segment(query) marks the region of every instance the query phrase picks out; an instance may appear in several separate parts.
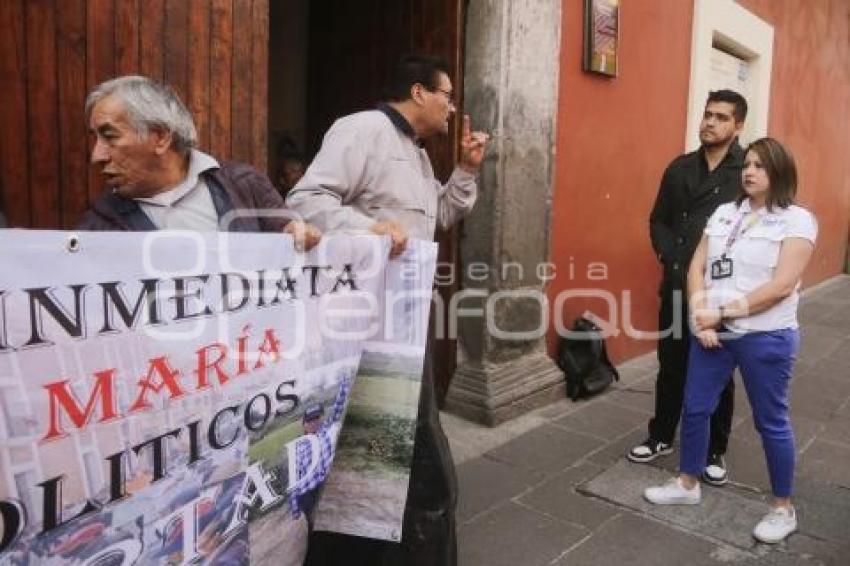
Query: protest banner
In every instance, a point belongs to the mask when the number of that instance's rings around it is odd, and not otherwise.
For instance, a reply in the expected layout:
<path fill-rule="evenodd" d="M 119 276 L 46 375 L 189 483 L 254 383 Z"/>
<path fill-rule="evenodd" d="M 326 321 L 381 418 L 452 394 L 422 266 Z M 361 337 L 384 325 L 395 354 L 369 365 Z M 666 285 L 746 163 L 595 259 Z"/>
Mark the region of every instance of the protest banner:
<path fill-rule="evenodd" d="M 370 399 L 373 416 L 397 412 L 413 423 L 422 360 L 429 302 L 416 297 L 386 302 L 387 289 L 429 288 L 435 261 L 434 244 L 414 243 L 403 261 L 387 263 L 387 241 L 369 236 L 328 238 L 310 254 L 296 254 L 287 235 L 163 232 L 137 234 L 48 232 L 0 230 L 0 564 L 173 564 L 204 563 L 300 564 L 305 552 L 308 524 L 333 524 L 335 512 L 350 521 L 352 507 L 330 495 L 332 505 L 315 509 L 333 459 L 349 396 L 358 395 L 357 370 L 365 346 L 404 361 L 408 380 L 399 398 L 398 387 L 366 383 L 370 392 L 384 391 L 384 400 Z M 365 437 L 371 462 L 390 454 L 399 473 L 392 478 L 403 497 L 371 523 L 376 537 L 398 538 L 406 491 L 405 448 L 412 452 L 412 427 L 388 441 L 379 426 Z M 368 484 L 368 471 L 350 458 L 344 470 Z M 364 438 L 355 433 L 345 444 L 356 453 Z M 399 279 L 409 266 L 418 266 L 419 278 Z"/>
<path fill-rule="evenodd" d="M 413 451 L 424 355 L 427 341 L 429 317 L 437 255 L 437 244 L 412 240 L 403 254 L 388 264 L 380 309 L 384 328 L 364 343 L 345 426 L 341 434 L 337 458 L 325 485 L 316 518 L 316 529 L 385 540 L 400 541 Z"/>

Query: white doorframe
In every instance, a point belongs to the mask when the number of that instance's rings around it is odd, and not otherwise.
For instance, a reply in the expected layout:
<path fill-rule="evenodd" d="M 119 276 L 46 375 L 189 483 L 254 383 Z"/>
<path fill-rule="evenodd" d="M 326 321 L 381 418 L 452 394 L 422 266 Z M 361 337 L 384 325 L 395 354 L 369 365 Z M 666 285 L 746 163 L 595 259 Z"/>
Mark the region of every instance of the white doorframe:
<path fill-rule="evenodd" d="M 698 131 L 708 93 L 712 48 L 716 46 L 748 62 L 752 76 L 753 89 L 750 100 L 745 132 L 750 140 L 767 135 L 774 33 L 773 27 L 732 0 L 694 0 L 694 12 L 691 53 L 691 69 L 685 146 L 689 152 L 699 147 Z"/>

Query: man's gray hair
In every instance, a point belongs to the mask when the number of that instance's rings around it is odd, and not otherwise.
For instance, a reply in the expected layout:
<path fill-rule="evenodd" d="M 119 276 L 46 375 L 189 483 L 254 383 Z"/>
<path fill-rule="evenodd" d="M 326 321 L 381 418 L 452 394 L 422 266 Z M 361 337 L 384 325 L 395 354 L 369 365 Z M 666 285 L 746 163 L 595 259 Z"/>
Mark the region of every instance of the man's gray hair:
<path fill-rule="evenodd" d="M 197 145 L 197 131 L 191 115 L 185 105 L 171 87 L 143 76 L 128 75 L 106 81 L 96 86 L 88 95 L 85 102 L 85 112 L 88 119 L 95 104 L 107 96 L 115 96 L 122 102 L 129 122 L 139 135 L 145 135 L 152 129 L 164 129 L 172 133 L 172 148 L 184 155 Z"/>

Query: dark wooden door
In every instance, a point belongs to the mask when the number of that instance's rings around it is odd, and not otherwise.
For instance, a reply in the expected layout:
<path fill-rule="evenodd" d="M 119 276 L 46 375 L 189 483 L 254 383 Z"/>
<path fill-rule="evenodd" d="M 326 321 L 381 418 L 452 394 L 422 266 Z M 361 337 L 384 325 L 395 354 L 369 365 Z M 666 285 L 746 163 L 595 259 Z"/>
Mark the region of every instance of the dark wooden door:
<path fill-rule="evenodd" d="M 403 53 L 422 52 L 441 57 L 449 63 L 455 92 L 462 94 L 463 0 L 311 0 L 308 81 L 307 151 L 312 154 L 318 149 L 323 135 L 336 118 L 356 111 L 371 108 L 379 101 L 382 84 L 392 65 Z M 452 171 L 458 153 L 461 119 L 455 119 L 449 140 L 433 140 L 426 145 L 437 176 L 445 181 Z M 455 368 L 456 342 L 450 339 L 438 339 L 435 360 L 436 383 L 441 399 L 445 392 Z M 457 266 L 457 227 L 449 232 L 438 234 L 440 245 L 440 263 Z M 457 289 L 457 281 L 439 287 L 446 306 L 452 292 Z M 460 115 L 463 101 L 458 100 Z"/>
<path fill-rule="evenodd" d="M 94 197 L 102 190 L 98 177 L 90 173 L 88 162 L 89 143 L 83 108 L 86 92 L 101 81 L 123 74 L 142 74 L 171 83 L 187 104 L 198 125 L 201 149 L 221 159 L 231 158 L 249 162 L 265 171 L 267 156 L 266 138 L 268 33 L 268 0 L 1 0 L 0 9 L 0 119 L 6 133 L 0 137 L 0 199 L 11 226 L 45 228 L 71 228 Z"/>

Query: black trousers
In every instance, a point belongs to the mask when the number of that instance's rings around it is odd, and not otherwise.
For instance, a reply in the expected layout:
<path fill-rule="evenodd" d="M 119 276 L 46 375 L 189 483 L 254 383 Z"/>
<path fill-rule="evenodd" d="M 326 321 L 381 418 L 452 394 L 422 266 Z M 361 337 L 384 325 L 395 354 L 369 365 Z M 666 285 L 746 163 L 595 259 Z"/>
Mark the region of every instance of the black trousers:
<path fill-rule="evenodd" d="M 659 329 L 662 331 L 673 328 L 674 323 L 678 328 L 659 341 L 657 350 L 659 367 L 656 383 L 655 412 L 653 417 L 649 422 L 649 437 L 670 444 L 674 439 L 682 410 L 687 369 L 690 334 L 688 324 L 689 316 L 687 299 L 683 291 L 665 283 L 661 290 L 661 306 L 659 314 Z M 734 380 L 730 379 L 727 386 L 722 393 L 717 407 L 711 418 L 709 454 L 725 454 L 730 434 L 734 405 Z M 678 312 L 681 318 L 676 321 L 674 315 Z"/>
<path fill-rule="evenodd" d="M 348 566 L 455 566 L 457 562 L 457 549 L 455 513 L 457 502 L 457 482 L 449 445 L 440 423 L 431 362 L 433 351 L 432 343 L 429 339 L 425 358 L 415 435 L 415 440 L 407 502 L 405 507 L 401 544 L 325 532 L 311 533 L 305 566 L 343 565 Z"/>

